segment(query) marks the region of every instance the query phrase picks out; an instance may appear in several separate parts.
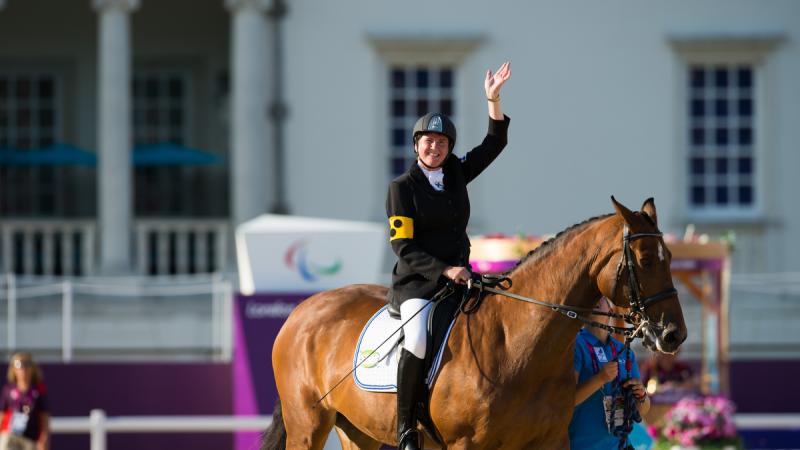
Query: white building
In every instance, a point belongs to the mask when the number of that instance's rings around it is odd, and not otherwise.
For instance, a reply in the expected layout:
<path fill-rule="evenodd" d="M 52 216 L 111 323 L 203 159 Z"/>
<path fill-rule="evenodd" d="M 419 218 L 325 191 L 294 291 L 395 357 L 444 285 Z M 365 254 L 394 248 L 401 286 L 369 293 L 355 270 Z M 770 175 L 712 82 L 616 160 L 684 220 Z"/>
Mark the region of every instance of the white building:
<path fill-rule="evenodd" d="M 703 233 L 737 232 L 734 272 L 800 271 L 800 209 L 792 207 L 798 183 L 800 128 L 800 3 L 795 1 L 719 0 L 672 2 L 651 0 L 571 1 L 288 1 L 286 15 L 276 14 L 272 0 L 0 0 L 0 148 L 33 149 L 64 142 L 97 154 L 96 167 L 2 166 L 0 268 L 28 273 L 99 273 L 199 272 L 223 268 L 230 260 L 230 232 L 235 224 L 278 207 L 305 216 L 384 221 L 385 185 L 412 152 L 409 131 L 416 117 L 432 109 L 452 114 L 460 132 L 456 152 L 463 152 L 481 140 L 487 124 L 482 85 L 484 72 L 512 59 L 513 76 L 503 91 L 503 109 L 512 119 L 507 152 L 471 186 L 473 232 L 550 233 L 611 209 L 610 194 L 634 208 L 650 195 L 656 198 L 662 229 L 679 233 L 691 222 Z M 218 164 L 203 166 L 132 166 L 130 156 L 133 145 L 165 142 L 198 148 L 218 157 Z M 286 120 L 271 120 L 283 107 Z"/>

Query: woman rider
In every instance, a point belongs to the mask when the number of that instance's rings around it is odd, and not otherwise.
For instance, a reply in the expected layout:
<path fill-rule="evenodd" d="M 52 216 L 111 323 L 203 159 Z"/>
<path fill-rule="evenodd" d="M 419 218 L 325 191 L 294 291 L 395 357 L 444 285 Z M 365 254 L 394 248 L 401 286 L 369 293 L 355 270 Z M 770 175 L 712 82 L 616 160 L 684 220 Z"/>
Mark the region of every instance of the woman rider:
<path fill-rule="evenodd" d="M 447 116 L 437 113 L 429 113 L 418 119 L 413 129 L 413 142 L 417 160 L 406 172 L 392 181 L 389 186 L 386 208 L 389 220 L 391 246 L 398 258 L 393 270 L 392 283 L 389 293 L 390 311 L 407 323 L 403 327 L 405 338 L 398 366 L 397 397 L 397 434 L 399 450 L 418 450 L 422 445 L 416 426 L 415 407 L 422 384 L 422 375 L 426 350 L 426 325 L 432 297 L 449 279 L 463 285 L 471 276 L 467 269 L 470 245 L 466 232 L 470 211 L 470 205 L 466 185 L 480 174 L 499 154 L 506 144 L 509 118 L 502 113 L 500 102 L 500 90 L 511 74 L 510 62 L 505 62 L 494 74 L 487 70 L 484 85 L 490 119 L 487 134 L 482 143 L 460 158 L 452 154 L 456 139 L 456 128 Z"/>

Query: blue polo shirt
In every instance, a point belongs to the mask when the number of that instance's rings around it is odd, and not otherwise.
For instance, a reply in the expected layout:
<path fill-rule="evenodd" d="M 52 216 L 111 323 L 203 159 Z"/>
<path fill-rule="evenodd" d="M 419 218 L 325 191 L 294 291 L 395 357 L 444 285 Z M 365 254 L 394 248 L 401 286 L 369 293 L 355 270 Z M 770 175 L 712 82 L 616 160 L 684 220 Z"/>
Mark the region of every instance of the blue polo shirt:
<path fill-rule="evenodd" d="M 603 388 L 595 392 L 583 402 L 575 407 L 569 429 L 569 433 L 571 450 L 617 450 L 619 440 L 609 432 L 606 423 L 603 402 L 603 392 L 612 393 L 612 383 L 605 383 Z M 619 380 L 625 380 L 628 376 L 625 366 L 626 354 L 620 354 L 624 349 L 624 344 L 610 336 L 605 343 L 601 342 L 590 332 L 584 328 L 578 333 L 575 344 L 574 361 L 574 370 L 579 374 L 578 384 L 583 383 L 596 374 L 600 368 L 613 359 L 613 356 L 619 354 Z M 630 356 L 632 364 L 631 378 L 640 378 L 634 352 L 630 351 Z"/>

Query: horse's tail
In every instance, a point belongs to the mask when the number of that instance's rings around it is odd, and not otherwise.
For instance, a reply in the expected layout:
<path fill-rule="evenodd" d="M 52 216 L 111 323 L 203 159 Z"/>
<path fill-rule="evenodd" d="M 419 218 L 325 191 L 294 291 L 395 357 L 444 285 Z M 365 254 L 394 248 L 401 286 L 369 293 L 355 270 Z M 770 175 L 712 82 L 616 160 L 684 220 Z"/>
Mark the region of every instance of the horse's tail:
<path fill-rule="evenodd" d="M 278 398 L 273 412 L 271 424 L 262 435 L 262 441 L 260 450 L 286 450 L 286 441 L 287 435 L 285 426 L 282 415 L 282 410 L 280 398 Z"/>

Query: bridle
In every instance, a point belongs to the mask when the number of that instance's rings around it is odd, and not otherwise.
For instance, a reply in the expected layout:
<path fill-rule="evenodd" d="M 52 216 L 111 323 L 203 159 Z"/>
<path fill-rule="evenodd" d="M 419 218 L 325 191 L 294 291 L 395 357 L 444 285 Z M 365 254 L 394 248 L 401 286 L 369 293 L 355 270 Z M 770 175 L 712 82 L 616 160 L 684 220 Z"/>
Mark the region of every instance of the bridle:
<path fill-rule="evenodd" d="M 601 328 L 613 333 L 623 334 L 628 341 L 640 335 L 641 330 L 652 323 L 646 312 L 646 308 L 660 301 L 677 295 L 677 290 L 673 288 L 666 289 L 653 295 L 642 298 L 640 286 L 636 273 L 631 245 L 631 241 L 642 238 L 651 237 L 663 238 L 663 233 L 631 233 L 627 225 L 623 227 L 622 250 L 622 255 L 618 264 L 611 297 L 615 297 L 618 285 L 624 268 L 628 268 L 628 279 L 630 312 L 624 314 L 612 312 L 606 312 L 594 309 L 569 306 L 542 301 L 507 292 L 511 285 L 511 279 L 504 275 L 498 276 L 473 274 L 477 276 L 468 282 L 468 288 L 465 294 L 465 298 L 474 287 L 479 290 L 478 294 L 472 305 L 465 308 L 462 301 L 462 312 L 469 313 L 477 309 L 484 291 L 547 307 L 572 319 L 581 321 L 593 327 Z M 622 319 L 634 327 L 620 327 L 601 323 L 584 317 L 578 313 L 586 313 L 590 315 L 599 315 Z M 494 287 L 499 285 L 500 289 Z"/>
<path fill-rule="evenodd" d="M 631 311 L 630 313 L 631 319 L 629 323 L 636 325 L 641 322 L 650 322 L 650 319 L 646 312 L 646 308 L 660 301 L 677 295 L 677 290 L 673 288 L 666 289 L 660 292 L 650 296 L 642 298 L 641 295 L 640 285 L 636 273 L 631 246 L 631 241 L 642 238 L 649 237 L 663 238 L 663 233 L 659 232 L 655 233 L 637 233 L 631 234 L 627 224 L 623 229 L 623 249 L 621 258 L 617 268 L 616 275 L 612 291 L 612 298 L 616 296 L 616 292 L 622 273 L 623 267 L 627 267 L 628 271 L 629 302 Z"/>

